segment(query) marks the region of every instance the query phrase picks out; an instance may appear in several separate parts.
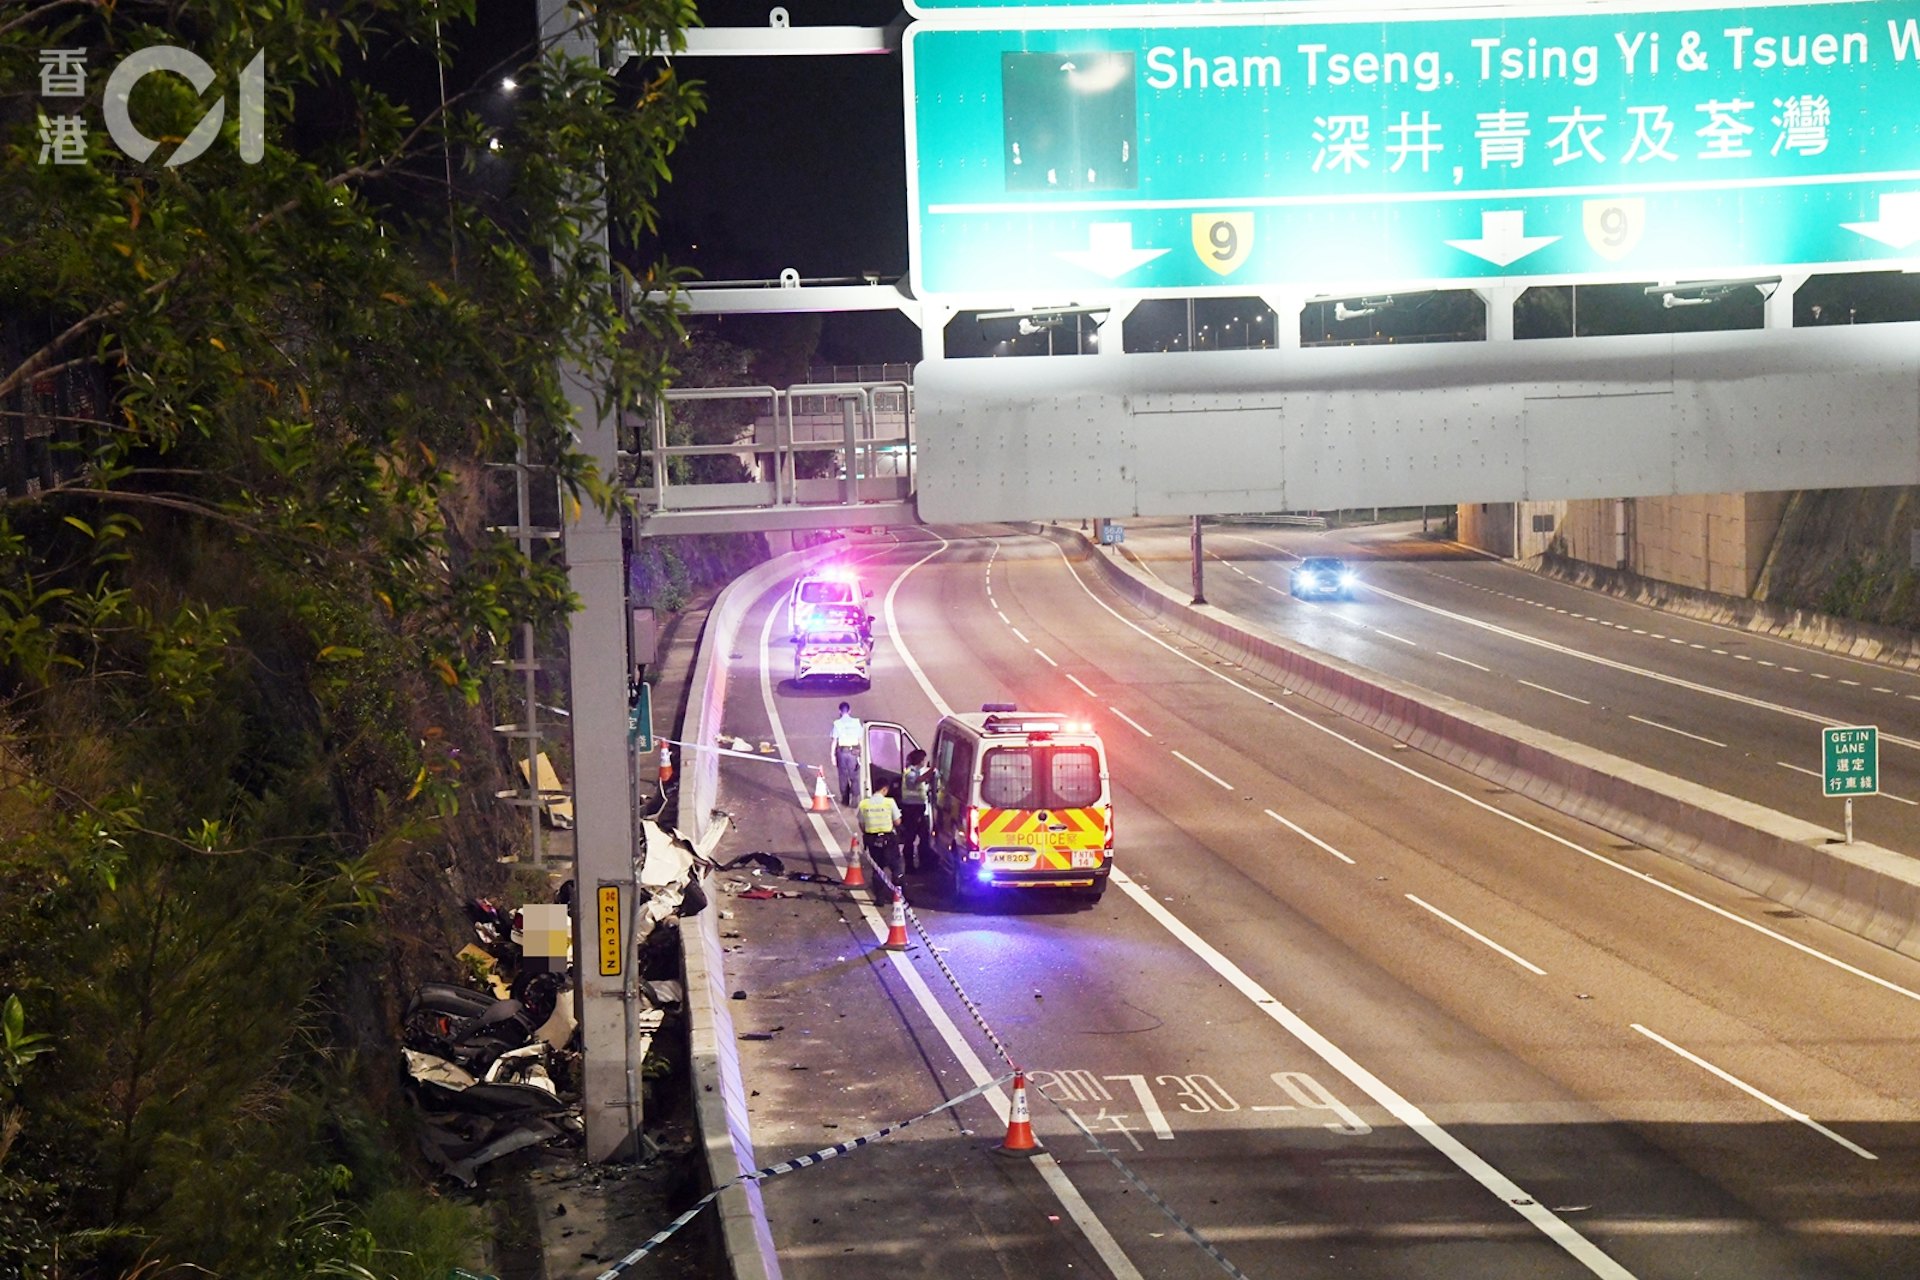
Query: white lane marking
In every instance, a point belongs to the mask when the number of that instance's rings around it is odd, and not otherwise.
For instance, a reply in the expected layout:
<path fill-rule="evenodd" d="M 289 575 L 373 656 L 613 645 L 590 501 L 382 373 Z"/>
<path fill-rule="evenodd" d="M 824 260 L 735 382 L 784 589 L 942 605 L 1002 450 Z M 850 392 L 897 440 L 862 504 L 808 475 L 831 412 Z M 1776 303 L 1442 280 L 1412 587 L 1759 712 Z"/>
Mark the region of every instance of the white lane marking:
<path fill-rule="evenodd" d="M 1116 707 L 1109 707 L 1113 714 L 1145 736 L 1151 738 L 1155 735 Z"/>
<path fill-rule="evenodd" d="M 1707 646 L 1697 642 L 1689 642 L 1689 647 L 1698 650 L 1704 650 Z"/>
<path fill-rule="evenodd" d="M 1783 761 L 1775 761 L 1779 766 L 1796 772 L 1815 777 L 1822 777 L 1823 775 L 1820 771 L 1799 766 Z"/>
<path fill-rule="evenodd" d="M 1116 867 L 1110 878 L 1137 904 L 1286 1031 L 1357 1088 L 1594 1274 L 1607 1280 L 1634 1280 L 1633 1275 L 1571 1226 L 1303 1020 Z"/>
<path fill-rule="evenodd" d="M 1766 667 L 1774 667 L 1778 665 L 1770 660 L 1761 659 L 1757 659 L 1758 665 Z"/>
<path fill-rule="evenodd" d="M 1357 865 L 1354 859 L 1271 809 L 1264 809 L 1266 815 L 1285 826 L 1300 836 L 1349 865 Z"/>
<path fill-rule="evenodd" d="M 1036 646 L 1033 651 L 1051 666 L 1058 667 L 1058 662 L 1051 658 L 1045 651 L 1040 649 Z"/>
<path fill-rule="evenodd" d="M 1843 685 L 1855 687 L 1859 687 L 1861 682 L 1844 678 L 1840 678 L 1838 682 Z"/>
<path fill-rule="evenodd" d="M 1222 779 L 1177 750 L 1173 750 L 1171 754 L 1199 773 L 1208 778 L 1224 789 L 1233 790 L 1233 785 Z"/>
<path fill-rule="evenodd" d="M 1802 673 L 1802 669 L 1797 667 L 1789 666 L 1783 666 L 1781 670 L 1797 674 Z"/>
<path fill-rule="evenodd" d="M 1065 678 L 1074 684 L 1091 697 L 1099 697 L 1096 693 L 1079 679 L 1070 673 L 1066 673 Z"/>
<path fill-rule="evenodd" d="M 1490 668 L 1483 666 L 1479 664 L 1444 652 L 1436 651 L 1437 656 L 1471 667 L 1482 672 L 1490 672 Z"/>
<path fill-rule="evenodd" d="M 1144 1075 L 1139 1074 L 1105 1075 L 1108 1081 L 1127 1081 L 1132 1087 L 1143 1111 L 1159 1140 L 1172 1140 L 1174 1135 Z"/>
<path fill-rule="evenodd" d="M 1920 993 L 1860 968 L 1688 892 L 1584 846 L 1415 769 L 1269 697 L 1181 651 L 1120 614 L 1092 591 L 1067 559 L 1065 549 L 1051 543 L 1075 581 L 1094 603 L 1137 634 L 1188 664 L 1305 726 L 1487 813 L 1668 894 L 1890 992 L 1920 1003 Z"/>
<path fill-rule="evenodd" d="M 1521 678 L 1517 683 L 1584 705 L 1591 705 L 1591 701 L 1554 689 Z"/>
<path fill-rule="evenodd" d="M 1877 1156 L 1817 1122 L 1805 1113 L 1792 1108 L 1713 1064 L 1638 1023 L 1632 1023 L 1632 1029 L 1737 1088 L 1782 1114 L 1810 1128 L 1867 1160 L 1878 1160 Z"/>
<path fill-rule="evenodd" d="M 1894 692 L 1892 689 L 1884 687 L 1875 686 L 1870 690 L 1877 693 L 1890 694 Z"/>
<path fill-rule="evenodd" d="M 1724 749 L 1727 744 L 1716 740 L 1636 715 L 1629 714 L 1628 719 L 1652 727 L 1659 728 L 1672 733 Z"/>
<path fill-rule="evenodd" d="M 1412 647 L 1418 647 L 1416 642 L 1378 628 L 1373 628 L 1377 633 L 1387 638 L 1395 640 Z"/>
<path fill-rule="evenodd" d="M 1750 655 L 1742 654 L 1735 654 L 1734 656 L 1736 660 L 1743 661 L 1752 661 Z"/>
<path fill-rule="evenodd" d="M 1031 1161 L 1064 1211 L 1118 1280 L 1145 1280 L 1051 1155 L 1042 1150 Z M 994 1078 L 925 983 L 907 952 L 888 952 L 891 963 L 974 1086 Z M 888 640 L 913 678 L 940 715 L 951 714 L 951 708 L 940 698 L 902 638 L 895 616 L 897 590 L 910 574 L 951 545 L 942 538 L 939 547 L 900 573 L 883 599 Z M 783 760 L 793 760 L 773 698 L 766 650 L 770 631 L 762 631 L 762 696 Z M 833 863 L 844 872 L 840 851 L 820 815 L 809 812 L 814 831 Z M 854 898 L 877 939 L 884 939 L 891 922 L 883 921 L 869 899 Z M 996 1088 L 983 1095 L 1002 1124 L 1007 1122 L 1012 1110 L 1006 1090 Z M 804 803 L 809 794 L 793 764 L 787 765 L 789 783 L 797 800 Z"/>
<path fill-rule="evenodd" d="M 1715 655 L 1724 656 L 1729 656 L 1729 651 L 1722 649 L 1714 648 L 1710 651 Z"/>
<path fill-rule="evenodd" d="M 1632 628 L 1632 633 L 1636 635 L 1646 635 L 1647 633 L 1645 629 L 1637 628 Z M 1623 626 L 1621 629 L 1628 629 Z"/>
<path fill-rule="evenodd" d="M 1825 674 L 1817 672 L 1810 672 L 1813 678 L 1821 680 L 1828 680 L 1832 678 Z"/>
<path fill-rule="evenodd" d="M 1707 695 L 1826 726 L 1834 723 L 1833 717 L 1792 707 L 1637 666 L 1588 652 L 1452 611 L 1370 584 L 1370 589 L 1382 596 L 1489 632 L 1608 668 Z M 1920 750 L 1920 740 L 1883 734 L 1881 740 Z M 1734 653 L 1736 660 L 1749 661 L 1748 655 Z M 1919 701 L 1920 695 L 1906 695 Z"/>
<path fill-rule="evenodd" d="M 1507 948 L 1415 895 L 1409 893 L 1405 895 L 1408 900 L 1536 975 L 1546 976 L 1545 971 Z"/>
<path fill-rule="evenodd" d="M 1005 613 L 996 607 L 996 612 L 1002 622 L 1012 627 L 1011 621 Z"/>
<path fill-rule="evenodd" d="M 1032 644 L 1026 635 L 1017 628 L 1009 626 L 1015 636 L 1024 644 Z"/>

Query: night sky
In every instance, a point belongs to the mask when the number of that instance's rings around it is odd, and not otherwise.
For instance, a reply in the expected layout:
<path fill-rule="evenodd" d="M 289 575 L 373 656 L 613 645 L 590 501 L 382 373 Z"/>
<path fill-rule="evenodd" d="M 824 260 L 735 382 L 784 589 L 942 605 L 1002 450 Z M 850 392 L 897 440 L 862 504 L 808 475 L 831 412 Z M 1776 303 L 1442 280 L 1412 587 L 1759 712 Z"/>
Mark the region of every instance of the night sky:
<path fill-rule="evenodd" d="M 709 107 L 672 161 L 673 182 L 662 198 L 660 249 L 674 262 L 695 268 L 706 280 L 767 280 L 789 267 L 808 279 L 877 273 L 888 280 L 907 272 L 907 227 L 901 58 L 894 54 L 819 58 L 687 58 L 679 61 L 680 74 L 704 83 Z M 918 359 L 918 336 L 904 319 L 893 316 L 828 316 L 821 338 L 820 362 L 845 363 Z M 789 7 L 793 25 L 883 26 L 902 11 L 888 0 L 804 0 Z M 711 27 L 766 26 L 770 6 L 735 0 L 713 0 L 700 6 L 702 21 Z"/>

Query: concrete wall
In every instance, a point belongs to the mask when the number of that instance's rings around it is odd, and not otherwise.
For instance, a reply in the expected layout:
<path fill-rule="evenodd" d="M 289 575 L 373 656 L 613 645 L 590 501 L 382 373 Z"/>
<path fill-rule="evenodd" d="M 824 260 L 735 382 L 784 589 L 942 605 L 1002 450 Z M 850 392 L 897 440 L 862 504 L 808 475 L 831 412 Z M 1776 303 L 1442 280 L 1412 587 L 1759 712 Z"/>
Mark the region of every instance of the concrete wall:
<path fill-rule="evenodd" d="M 1461 504 L 1458 508 L 1459 526 L 1458 541 L 1504 558 L 1521 559 L 1545 553 L 1553 543 L 1564 522 L 1570 503 L 1565 501 L 1531 501 L 1518 503 L 1483 503 Z"/>
<path fill-rule="evenodd" d="M 1779 492 L 1740 494 L 1684 495 L 1616 500 L 1576 500 L 1569 503 L 1557 551 L 1568 558 L 1607 568 L 1624 568 L 1645 577 L 1680 586 L 1743 598 L 1751 596 L 1779 526 L 1790 494 Z M 1617 530 L 1623 516 L 1626 533 L 1626 561 L 1621 563 Z"/>

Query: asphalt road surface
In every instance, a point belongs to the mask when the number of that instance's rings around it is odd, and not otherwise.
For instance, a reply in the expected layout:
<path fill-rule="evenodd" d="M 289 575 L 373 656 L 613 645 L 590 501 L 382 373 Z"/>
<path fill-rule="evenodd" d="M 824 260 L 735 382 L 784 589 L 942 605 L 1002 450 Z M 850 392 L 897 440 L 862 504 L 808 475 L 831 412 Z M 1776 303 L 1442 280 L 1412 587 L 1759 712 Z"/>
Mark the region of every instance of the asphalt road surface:
<path fill-rule="evenodd" d="M 1920 675 L 1724 626 L 1694 621 L 1541 577 L 1450 543 L 1421 539 L 1416 526 L 1320 532 L 1209 524 L 1204 531 L 1206 600 L 1304 645 L 1706 786 L 1841 831 L 1843 801 L 1822 794 L 1821 726 L 1876 725 L 1880 730 L 1881 793 L 1855 802 L 1855 837 L 1920 857 Z M 1192 587 L 1188 527 L 1186 522 L 1128 527 L 1126 548 L 1153 574 L 1183 591 Z M 1290 571 L 1307 554 L 1347 557 L 1361 579 L 1352 600 L 1295 600 L 1289 593 Z"/>
<path fill-rule="evenodd" d="M 1920 1274 L 1920 965 L 1579 824 L 1367 732 L 1181 642 L 1125 608 L 1052 543 L 988 528 L 854 546 L 881 617 L 871 690 L 797 689 L 767 596 L 732 654 L 725 731 L 767 757 L 723 762 L 721 800 L 739 824 L 722 853 L 766 850 L 819 881 L 731 873 L 719 899 L 759 1158 L 787 1159 L 925 1112 L 1004 1073 L 1006 1055 L 1034 1074 L 1033 1121 L 1048 1150 L 1038 1161 L 995 1158 L 1006 1101 L 997 1087 L 885 1139 L 764 1185 L 786 1276 L 1197 1277 L 1230 1274 L 1180 1224 L 1249 1277 L 1568 1278 L 1588 1276 L 1828 1280 Z M 1101 903 L 1025 894 L 958 906 L 911 878 L 912 950 L 877 952 L 887 915 L 834 883 L 848 842 L 847 812 L 806 812 L 836 702 L 846 696 L 864 718 L 900 720 L 925 744 L 940 713 L 1002 700 L 1091 720 L 1109 745 L 1120 874 Z M 1329 646 L 1379 650 L 1343 613 L 1378 609 L 1397 577 L 1354 606 L 1279 607 Z M 1454 562 L 1416 569 L 1452 583 L 1448 607 L 1495 596 Z M 1446 651 L 1505 677 L 1510 666 L 1452 622 Z M 1624 674 L 1596 666 L 1564 692 L 1584 697 Z M 742 897 L 750 884 L 799 897 Z M 1400 631 L 1425 611 L 1396 605 Z"/>

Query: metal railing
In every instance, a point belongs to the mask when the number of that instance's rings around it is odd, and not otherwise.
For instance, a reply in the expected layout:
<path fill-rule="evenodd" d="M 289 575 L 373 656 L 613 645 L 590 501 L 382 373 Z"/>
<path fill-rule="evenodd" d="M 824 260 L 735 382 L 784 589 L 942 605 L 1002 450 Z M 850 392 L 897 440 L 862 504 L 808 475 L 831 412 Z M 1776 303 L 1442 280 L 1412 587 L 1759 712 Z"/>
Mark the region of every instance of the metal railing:
<path fill-rule="evenodd" d="M 705 532 L 738 529 L 818 528 L 847 523 L 866 525 L 918 523 L 912 509 L 914 453 L 912 387 L 904 381 L 809 383 L 787 387 L 675 388 L 654 405 L 649 445 L 639 454 L 647 463 L 647 482 L 632 489 L 646 533 Z M 674 404 L 741 400 L 754 408 L 750 437 L 709 443 L 670 443 Z M 673 478 L 675 460 L 723 456 L 737 458 L 754 475 L 747 480 L 693 481 Z"/>

